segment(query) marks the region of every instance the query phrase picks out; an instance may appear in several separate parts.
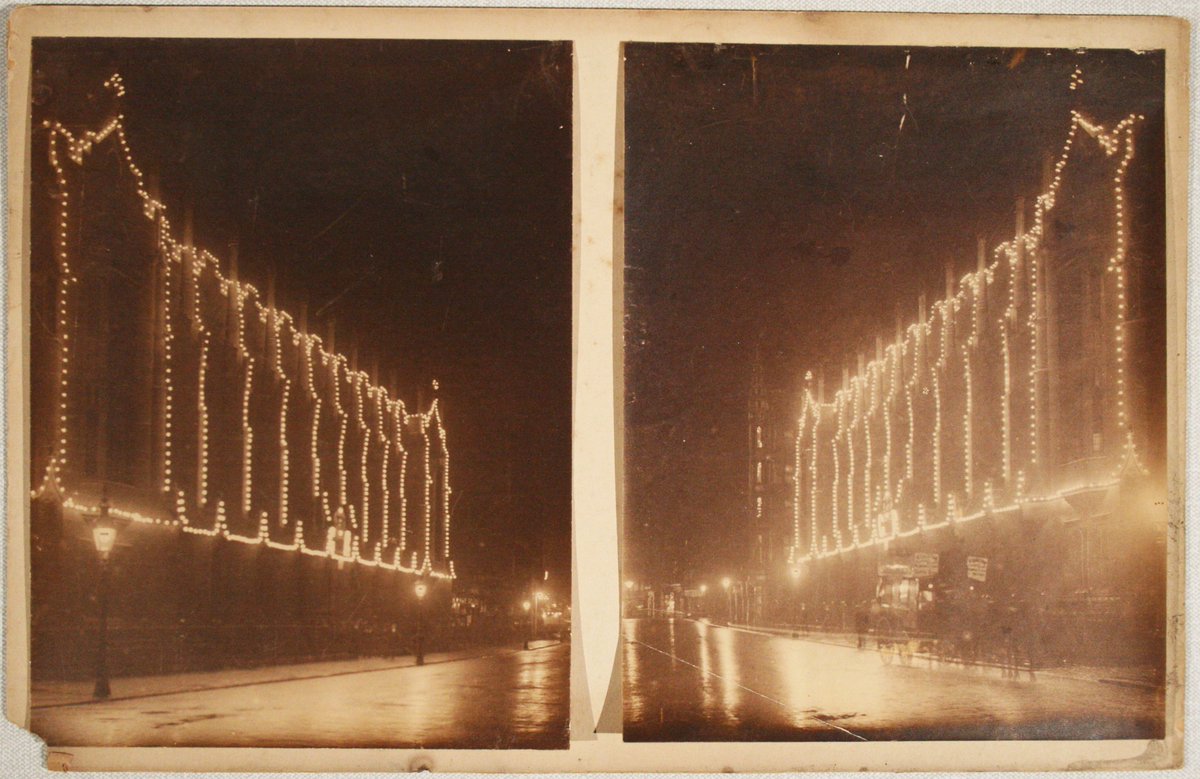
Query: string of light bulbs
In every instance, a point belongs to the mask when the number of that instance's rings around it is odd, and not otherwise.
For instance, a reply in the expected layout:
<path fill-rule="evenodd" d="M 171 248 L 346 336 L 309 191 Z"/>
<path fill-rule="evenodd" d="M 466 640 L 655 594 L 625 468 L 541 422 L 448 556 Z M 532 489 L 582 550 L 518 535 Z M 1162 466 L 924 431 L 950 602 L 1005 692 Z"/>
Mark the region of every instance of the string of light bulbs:
<path fill-rule="evenodd" d="M 1036 200 L 1031 226 L 993 249 L 991 260 L 961 278 L 956 288 L 948 281 L 947 297 L 931 305 L 931 315 L 903 329 L 896 339 L 841 387 L 827 403 L 811 394 L 812 372 L 807 373 L 794 444 L 797 477 L 793 505 L 791 561 L 818 559 L 881 543 L 1030 504 L 1058 500 L 1080 490 L 1113 485 L 1127 467 L 1143 470 L 1128 410 L 1127 381 L 1127 218 L 1124 203 L 1124 178 L 1134 154 L 1134 128 L 1144 116 L 1129 115 L 1109 129 L 1072 110 L 1070 126 L 1047 188 Z M 1058 485 L 1040 484 L 1031 492 L 1028 476 L 1045 458 L 1039 447 L 1041 363 L 1046 359 L 1045 346 L 1039 342 L 1044 304 L 1039 288 L 1047 215 L 1054 208 L 1080 130 L 1092 137 L 1114 165 L 1110 180 L 1114 223 L 1113 249 L 1104 268 L 1114 278 L 1115 313 L 1108 351 L 1121 445 L 1108 472 L 1086 484 Z M 932 455 L 932 502 L 945 505 L 936 523 L 930 523 L 925 502 L 916 502 L 916 525 L 902 531 L 899 508 L 916 475 L 917 448 L 928 442 Z M 1001 435 L 999 477 L 1006 503 L 997 507 L 997 484 L 977 467 L 977 415 L 990 403 L 997 404 Z M 866 430 L 865 500 L 859 505 L 848 492 L 846 512 L 838 511 L 841 485 L 840 449 L 844 447 L 854 487 L 855 437 L 847 431 Z M 987 330 L 995 331 L 988 343 L 998 343 L 1003 383 L 997 398 L 981 397 L 975 373 L 987 364 L 987 354 L 973 355 Z M 942 449 L 948 435 L 962 442 L 962 489 L 946 486 Z M 899 403 L 907 428 L 899 480 L 893 478 L 892 410 Z M 1026 362 L 1024 433 L 1018 442 L 1014 429 L 1016 361 Z M 983 316 L 989 285 L 1007 284 L 1007 305 L 1002 316 L 991 321 Z M 933 390 L 932 430 L 917 435 L 923 419 L 914 408 L 915 395 Z M 952 392 L 963 397 L 962 419 L 943 419 L 943 398 Z M 878 421 L 884 430 L 883 460 L 877 463 L 871 452 L 870 425 Z M 860 403 L 859 396 L 866 384 L 875 387 L 874 377 L 886 375 L 880 402 Z M 822 481 L 817 469 L 817 454 L 827 446 L 833 457 L 833 472 Z M 959 315 L 969 333 L 952 362 L 950 350 Z M 929 340 L 936 335 L 937 359 L 927 366 L 924 358 Z M 832 501 L 829 515 L 820 514 L 823 493 Z M 1013 337 L 1024 337 L 1021 356 L 1013 353 Z M 820 526 L 830 527 L 834 546 L 828 546 Z M 857 532 L 859 521 L 873 531 L 862 539 Z M 833 416 L 837 425 L 821 429 L 822 418 Z M 841 534 L 842 519 L 851 530 L 849 540 Z M 1076 71 L 1071 88 L 1082 83 L 1082 72 Z M 799 529 L 808 526 L 807 545 Z M 798 477 L 807 465 L 807 479 Z"/>
<path fill-rule="evenodd" d="M 133 177 L 143 217 L 152 224 L 158 244 L 160 346 L 163 354 L 156 490 L 170 498 L 170 511 L 136 509 L 118 501 L 108 509 L 111 515 L 140 524 L 174 527 L 189 533 L 384 569 L 450 579 L 456 575 L 451 553 L 449 455 L 437 393 L 425 410 L 411 411 L 364 371 L 352 370 L 345 356 L 326 349 L 320 337 L 300 330 L 289 313 L 265 302 L 255 286 L 222 273 L 218 257 L 175 237 L 166 207 L 152 193 L 128 143 L 123 112 L 97 129 L 75 134 L 59 121 L 44 121 L 58 201 L 53 247 L 56 268 L 55 301 L 56 342 L 53 446 L 42 478 L 30 496 L 58 499 L 64 508 L 93 515 L 100 510 L 73 483 L 70 419 L 77 402 L 72 365 L 77 329 L 88 323 L 72 321 L 72 304 L 81 287 L 72 262 L 70 183 L 67 162 L 81 168 L 90 154 L 108 140 L 116 143 L 123 166 Z M 212 337 L 201 289 L 210 283 L 232 308 L 233 349 L 240 369 L 240 430 L 213 430 L 209 406 L 213 361 L 223 344 Z M 212 447 L 231 439 L 240 440 L 240 500 L 234 502 L 243 518 L 258 523 L 255 535 L 240 533 L 231 528 L 226 501 L 219 498 L 209 511 L 209 526 L 204 525 L 205 508 L 212 502 Z M 407 564 L 407 452 L 401 440 L 406 430 L 419 437 L 424 447 L 422 483 L 423 536 L 420 560 L 415 549 Z M 301 436 L 308 436 L 310 457 L 307 490 L 320 515 L 307 517 L 290 502 L 292 449 Z M 195 466 L 179 458 L 176 401 L 181 389 L 195 382 Z M 370 460 L 382 446 L 380 484 L 382 518 L 372 545 Z M 323 523 L 332 530 L 339 514 L 350 519 L 350 527 L 339 529 L 340 549 L 329 534 L 323 546 L 308 546 L 305 521 Z M 288 423 L 294 378 L 311 408 L 310 431 L 294 430 Z M 345 452 L 350 435 L 361 449 L 359 474 L 362 486 L 352 500 L 348 490 Z M 336 462 L 323 462 L 320 433 L 323 414 L 337 425 Z M 255 428 L 257 406 L 266 398 L 276 403 L 274 436 Z M 274 442 L 279 477 L 267 475 L 267 464 L 255 462 L 255 450 Z M 259 474 L 279 488 L 261 511 L 255 498 Z M 184 343 L 196 357 L 195 370 L 182 371 L 176 346 Z M 119 107 L 126 88 L 119 73 L 104 82 Z M 247 315 L 263 335 L 252 350 L 247 343 Z M 390 537 L 389 507 L 398 506 L 399 538 Z M 273 513 L 279 527 L 291 527 L 290 538 L 273 538 L 270 519 Z M 374 402 L 375 448 L 365 405 Z M 332 471 L 336 508 L 323 485 Z M 285 364 L 283 350 L 289 343 L 296 352 L 296 361 Z M 432 547 L 435 525 L 441 529 L 440 549 Z M 353 410 L 343 407 L 344 390 L 353 398 Z M 281 383 L 278 391 L 267 394 L 272 376 Z M 396 478 L 387 476 L 394 454 Z M 317 382 L 317 365 L 324 371 L 324 382 Z M 181 316 L 192 328 L 175 326 Z M 294 363 L 297 376 L 287 375 Z"/>

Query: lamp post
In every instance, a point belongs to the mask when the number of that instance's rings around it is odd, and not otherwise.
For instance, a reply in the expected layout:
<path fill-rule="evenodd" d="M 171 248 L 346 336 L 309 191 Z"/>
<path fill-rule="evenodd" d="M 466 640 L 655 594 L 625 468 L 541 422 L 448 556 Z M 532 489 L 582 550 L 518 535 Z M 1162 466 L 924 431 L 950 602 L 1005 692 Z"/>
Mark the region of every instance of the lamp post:
<path fill-rule="evenodd" d="M 733 594 L 731 588 L 732 581 L 730 577 L 727 576 L 722 578 L 721 584 L 727 595 L 726 601 L 727 611 L 727 622 L 733 622 Z"/>
<path fill-rule="evenodd" d="M 417 600 L 417 614 L 416 659 L 416 665 L 424 665 L 424 599 L 428 590 L 428 586 L 423 578 L 417 581 L 414 590 Z"/>
<path fill-rule="evenodd" d="M 542 591 L 535 591 L 533 599 L 533 640 L 537 638 L 538 623 L 541 618 L 542 601 L 547 597 Z"/>
<path fill-rule="evenodd" d="M 110 508 L 106 493 L 99 503 L 99 513 L 94 515 L 85 515 L 85 520 L 91 525 L 93 540 L 99 559 L 98 592 L 98 632 L 95 665 L 95 682 L 93 697 L 99 700 L 107 699 L 111 694 L 107 657 L 107 629 L 109 574 L 108 560 L 115 545 L 118 529 L 109 512 Z"/>
<path fill-rule="evenodd" d="M 530 643 L 533 638 L 533 615 L 531 610 L 532 606 L 531 602 L 529 600 L 525 600 L 522 605 L 523 609 L 527 613 L 528 633 L 524 643 L 524 649 L 527 650 L 530 648 Z"/>
<path fill-rule="evenodd" d="M 800 584 L 803 574 L 803 570 L 800 563 L 796 562 L 790 567 L 789 572 L 791 578 L 794 586 L 792 595 L 790 599 L 791 605 L 791 618 L 793 622 L 799 622 L 799 616 Z"/>

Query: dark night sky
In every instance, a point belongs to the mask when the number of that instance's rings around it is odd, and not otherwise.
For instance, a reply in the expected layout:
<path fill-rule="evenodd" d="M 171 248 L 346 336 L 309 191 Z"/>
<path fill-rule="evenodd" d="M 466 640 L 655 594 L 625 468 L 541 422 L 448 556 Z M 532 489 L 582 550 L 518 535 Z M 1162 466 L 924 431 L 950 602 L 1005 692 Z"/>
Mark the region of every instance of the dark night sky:
<path fill-rule="evenodd" d="M 402 398 L 415 403 L 417 388 L 436 377 L 441 383 L 455 492 L 453 552 L 460 576 L 506 575 L 545 565 L 563 594 L 569 589 L 570 497 L 572 68 L 570 44 L 517 42 L 37 40 L 35 47 L 35 119 L 51 115 L 72 127 L 97 126 L 112 105 L 99 86 L 111 72 L 121 71 L 128 89 L 124 110 L 133 154 L 145 172 L 159 175 L 164 199 L 179 226 L 185 203 L 195 206 L 196 243 L 227 259 L 229 241 L 239 240 L 241 276 L 264 290 L 269 271 L 275 270 L 281 307 L 294 312 L 307 300 L 311 329 L 324 335 L 327 319 L 336 318 L 338 351 L 357 341 L 361 366 L 378 359 L 382 378 L 395 373 Z"/>
<path fill-rule="evenodd" d="M 843 362 L 893 330 L 898 304 L 906 323 L 915 320 L 918 294 L 940 295 L 947 261 L 961 274 L 974 267 L 976 237 L 985 236 L 989 249 L 1012 235 L 1015 198 L 1040 193 L 1044 154 L 1059 154 L 1074 108 L 1106 124 L 1140 111 L 1148 117 L 1138 136 L 1147 156 L 1162 155 L 1162 53 L 1099 51 L 631 44 L 626 47 L 626 272 L 627 570 L 634 576 L 678 581 L 736 565 L 748 549 L 738 528 L 745 523 L 746 404 L 754 352 L 760 350 L 768 383 L 790 393 L 807 369 L 823 368 L 830 384 L 840 381 Z M 1162 267 L 1147 276 L 1147 295 L 1161 294 Z M 1076 65 L 1084 70 L 1084 85 L 1076 92 L 1067 88 Z"/>

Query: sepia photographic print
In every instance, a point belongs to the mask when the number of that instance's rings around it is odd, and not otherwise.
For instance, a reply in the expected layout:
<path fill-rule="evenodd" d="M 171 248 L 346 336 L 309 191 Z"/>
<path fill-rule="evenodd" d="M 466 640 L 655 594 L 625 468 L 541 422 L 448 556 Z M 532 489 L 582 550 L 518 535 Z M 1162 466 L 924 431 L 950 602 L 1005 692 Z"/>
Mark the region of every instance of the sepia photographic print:
<path fill-rule="evenodd" d="M 1167 536 L 1166 319 L 1163 51 L 1069 49 L 635 44 L 625 46 L 626 509 L 623 572 L 624 739 L 635 741 L 821 741 L 1163 738 L 1165 717 Z"/>
<path fill-rule="evenodd" d="M 38 38 L 33 41 L 29 188 L 30 596 L 31 730 L 53 746 L 151 746 L 565 748 L 569 711 L 572 140 L 571 43 L 535 42 Z"/>
<path fill-rule="evenodd" d="M 37 771 L 570 773 L 1125 770 L 1178 768 L 1184 759 L 1184 426 L 1189 24 L 1169 17 L 398 7 L 73 6 L 15 7 L 9 16 L 4 706 L 11 727 L 0 775 Z"/>

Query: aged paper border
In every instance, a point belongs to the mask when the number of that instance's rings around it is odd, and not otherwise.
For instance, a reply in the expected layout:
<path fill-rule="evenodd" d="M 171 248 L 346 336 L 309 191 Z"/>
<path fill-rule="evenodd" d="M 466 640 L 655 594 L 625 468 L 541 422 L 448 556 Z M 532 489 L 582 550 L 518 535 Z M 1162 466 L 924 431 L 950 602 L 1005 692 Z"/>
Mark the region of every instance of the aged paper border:
<path fill-rule="evenodd" d="M 16 9 L 9 20 L 9 305 L 7 409 L 10 420 L 27 420 L 27 211 L 29 43 L 37 35 L 143 37 L 295 37 L 573 40 L 575 45 L 574 408 L 574 510 L 572 684 L 572 742 L 568 751 L 60 748 L 48 755 L 51 767 L 75 770 L 212 770 L 399 771 L 426 768 L 442 771 L 601 771 L 966 770 L 1172 767 L 1183 758 L 1184 393 L 1187 155 L 1187 24 L 1157 17 L 1005 16 L 774 12 L 332 8 L 42 7 Z M 620 45 L 624 41 L 1062 47 L 1165 49 L 1167 69 L 1168 414 L 1170 477 L 1168 704 L 1168 737 L 1164 741 L 1042 742 L 903 742 L 859 744 L 624 744 L 618 732 L 620 720 L 619 569 L 623 382 L 622 167 L 620 156 Z M 28 722 L 27 436 L 24 425 L 10 425 L 8 435 L 8 501 L 6 715 L 20 726 Z"/>

